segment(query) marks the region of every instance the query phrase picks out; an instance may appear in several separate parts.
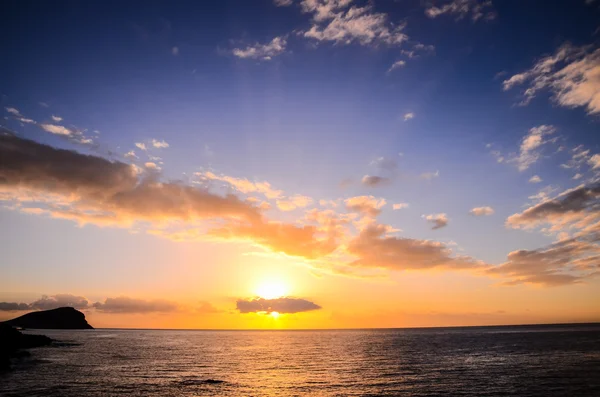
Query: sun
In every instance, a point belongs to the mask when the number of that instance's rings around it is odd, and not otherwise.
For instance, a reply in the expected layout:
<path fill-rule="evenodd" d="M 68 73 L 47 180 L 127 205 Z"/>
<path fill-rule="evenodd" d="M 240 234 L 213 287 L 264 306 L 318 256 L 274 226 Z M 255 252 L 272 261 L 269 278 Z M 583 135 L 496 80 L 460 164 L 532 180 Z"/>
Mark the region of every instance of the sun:
<path fill-rule="evenodd" d="M 289 292 L 289 288 L 285 282 L 278 280 L 270 279 L 272 280 L 264 280 L 256 287 L 255 291 L 256 295 L 262 298 L 267 299 L 273 299 L 282 297 L 287 296 Z"/>
<path fill-rule="evenodd" d="M 280 315 L 280 313 L 275 311 L 271 312 L 270 311 L 270 315 L 275 319 L 277 319 Z"/>

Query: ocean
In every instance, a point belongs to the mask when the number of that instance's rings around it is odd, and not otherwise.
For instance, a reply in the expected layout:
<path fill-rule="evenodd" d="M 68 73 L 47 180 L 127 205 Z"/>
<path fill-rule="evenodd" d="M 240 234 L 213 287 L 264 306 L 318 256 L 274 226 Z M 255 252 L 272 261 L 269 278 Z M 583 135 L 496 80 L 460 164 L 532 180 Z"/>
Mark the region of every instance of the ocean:
<path fill-rule="evenodd" d="M 600 325 L 579 325 L 363 330 L 263 331 L 94 330 L 78 331 L 27 331 L 47 335 L 60 342 L 55 346 L 31 349 L 31 357 L 19 362 L 15 371 L 0 375 L 0 396 L 7 396 L 218 396 L 558 396 L 600 396 Z"/>

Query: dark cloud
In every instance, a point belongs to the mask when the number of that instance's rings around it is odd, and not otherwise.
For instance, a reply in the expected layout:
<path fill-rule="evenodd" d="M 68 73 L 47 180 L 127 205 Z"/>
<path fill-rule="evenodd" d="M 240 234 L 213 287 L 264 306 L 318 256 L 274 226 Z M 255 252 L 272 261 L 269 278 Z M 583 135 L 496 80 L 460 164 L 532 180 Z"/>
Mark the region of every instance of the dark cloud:
<path fill-rule="evenodd" d="M 216 218 L 256 220 L 261 217 L 260 210 L 232 195 L 222 196 L 174 182 L 159 182 L 156 177 L 142 172 L 134 166 L 116 161 L 112 162 L 103 158 L 55 148 L 18 137 L 10 133 L 0 132 L 0 180 L 3 186 L 3 198 L 17 201 L 28 200 L 33 195 L 43 202 L 52 204 L 50 209 L 40 209 L 40 212 L 56 217 L 75 220 L 81 223 L 112 224 L 130 224 L 139 220 L 152 221 L 187 220 Z"/>
<path fill-rule="evenodd" d="M 44 295 L 39 299 L 29 304 L 25 303 L 7 302 L 0 302 L 0 311 L 31 310 L 48 310 L 60 307 L 72 307 L 76 309 L 84 309 L 88 308 L 89 303 L 85 297 L 68 294 L 59 294 L 50 296 Z"/>
<path fill-rule="evenodd" d="M 76 309 L 84 309 L 88 307 L 89 302 L 85 297 L 68 294 L 56 294 L 58 295 L 48 296 L 44 295 L 42 298 L 31 303 L 30 306 L 32 309 L 41 310 L 47 310 L 56 308 L 61 307 L 72 307 Z"/>
<path fill-rule="evenodd" d="M 360 182 L 364 185 L 370 187 L 379 187 L 387 185 L 391 183 L 391 179 L 386 177 L 376 176 L 365 175 Z"/>
<path fill-rule="evenodd" d="M 305 299 L 288 297 L 280 297 L 282 298 L 270 299 L 258 298 L 246 300 L 242 299 L 237 300 L 236 306 L 240 313 L 272 312 L 285 313 L 295 313 L 304 312 L 321 309 L 321 306 Z"/>
<path fill-rule="evenodd" d="M 348 245 L 347 252 L 359 258 L 352 263 L 356 266 L 385 268 L 393 270 L 424 269 L 438 268 L 451 269 L 483 269 L 487 267 L 484 263 L 467 256 L 452 256 L 452 250 L 442 243 L 434 241 L 395 237 L 387 235 L 389 227 L 379 224 L 371 224 L 361 231 L 359 235 L 351 240 Z"/>
<path fill-rule="evenodd" d="M 24 303 L 10 302 L 0 302 L 0 311 L 21 311 L 30 310 L 30 308 L 29 304 Z"/>
<path fill-rule="evenodd" d="M 98 302 L 94 303 L 93 306 L 98 311 L 108 313 L 130 314 L 137 313 L 166 313 L 178 311 L 180 307 L 175 303 L 170 301 L 158 299 L 156 300 L 144 300 L 121 296 L 122 297 L 111 298 L 107 298 L 104 303 Z"/>
<path fill-rule="evenodd" d="M 595 184 L 590 186 L 580 186 L 565 192 L 553 199 L 548 200 L 528 208 L 521 213 L 510 216 L 507 220 L 507 225 L 514 228 L 531 228 L 546 223 L 552 223 L 563 221 L 577 220 L 584 216 L 600 212 L 600 184 Z"/>

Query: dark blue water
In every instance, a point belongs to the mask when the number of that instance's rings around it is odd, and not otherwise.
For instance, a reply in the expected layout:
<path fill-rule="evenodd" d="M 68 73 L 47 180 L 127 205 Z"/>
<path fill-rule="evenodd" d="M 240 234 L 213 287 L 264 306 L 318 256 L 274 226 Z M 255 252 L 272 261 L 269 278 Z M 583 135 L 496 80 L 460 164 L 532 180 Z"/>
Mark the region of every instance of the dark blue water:
<path fill-rule="evenodd" d="M 329 331 L 164 331 L 142 330 L 38 331 L 64 343 L 57 346 L 33 349 L 30 359 L 19 362 L 14 372 L 0 376 L 0 395 L 5 396 L 270 396 L 507 396 L 600 396 L 600 325 L 548 326 Z"/>

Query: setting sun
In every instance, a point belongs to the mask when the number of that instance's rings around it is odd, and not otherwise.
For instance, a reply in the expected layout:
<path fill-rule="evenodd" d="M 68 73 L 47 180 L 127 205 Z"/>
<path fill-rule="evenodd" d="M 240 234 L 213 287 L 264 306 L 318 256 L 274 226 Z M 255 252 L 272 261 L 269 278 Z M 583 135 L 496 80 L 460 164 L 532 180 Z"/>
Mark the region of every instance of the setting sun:
<path fill-rule="evenodd" d="M 272 299 L 281 297 L 289 295 L 289 288 L 283 281 L 271 279 L 261 282 L 255 290 L 256 295 L 262 298 L 267 299 Z"/>

